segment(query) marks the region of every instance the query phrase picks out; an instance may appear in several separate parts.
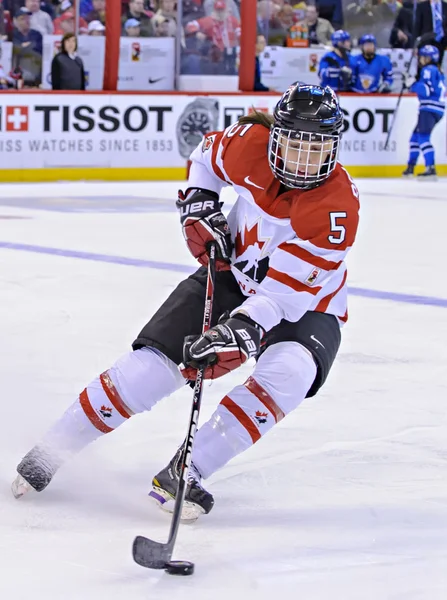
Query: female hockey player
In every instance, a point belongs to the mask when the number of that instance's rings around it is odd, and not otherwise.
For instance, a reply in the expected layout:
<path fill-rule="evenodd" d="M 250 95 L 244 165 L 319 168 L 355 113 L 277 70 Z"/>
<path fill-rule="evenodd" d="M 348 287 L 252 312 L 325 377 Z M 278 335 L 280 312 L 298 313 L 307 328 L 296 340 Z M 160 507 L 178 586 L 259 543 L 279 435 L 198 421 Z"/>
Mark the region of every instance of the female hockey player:
<path fill-rule="evenodd" d="M 359 38 L 359 43 L 362 53 L 353 57 L 351 62 L 352 72 L 352 91 L 358 93 L 390 93 L 393 82 L 393 73 L 391 61 L 387 56 L 376 53 L 377 44 L 375 36 L 367 34 Z"/>
<path fill-rule="evenodd" d="M 250 356 L 257 355 L 257 364 L 247 381 L 228 392 L 209 419 L 196 434 L 185 505 L 188 520 L 210 511 L 215 500 L 200 483 L 262 437 L 307 397 L 315 395 L 326 379 L 340 345 L 340 326 L 347 320 L 346 255 L 354 241 L 358 223 L 358 191 L 337 158 L 344 115 L 331 88 L 294 84 L 283 94 L 272 116 L 259 113 L 244 117 L 224 131 L 207 134 L 191 156 L 192 164 L 186 190 L 176 201 L 187 245 L 202 266 L 208 263 L 207 246 L 212 241 L 219 247 L 212 328 L 201 336 L 207 274 L 204 266 L 179 285 L 138 335 L 130 351 L 86 387 L 74 403 L 18 465 L 18 475 L 11 488 L 17 498 L 30 489 L 43 491 L 65 459 L 126 421 L 134 414 L 147 410 L 194 378 L 198 364 L 207 364 L 206 378 L 217 378 L 240 366 Z M 177 490 L 180 448 L 169 464 L 153 480 L 152 497 L 168 509 Z M 227 219 L 220 210 L 219 194 L 225 185 L 232 185 L 239 196 Z"/>
<path fill-rule="evenodd" d="M 431 45 L 424 45 L 418 52 L 420 71 L 416 82 L 412 76 L 407 77 L 406 86 L 410 91 L 417 93 L 420 104 L 417 124 L 410 139 L 410 150 L 408 164 L 403 176 L 412 176 L 421 150 L 423 152 L 426 170 L 416 177 L 426 180 L 436 178 L 435 159 L 435 153 L 430 138 L 434 128 L 444 115 L 445 107 L 445 78 L 438 65 L 439 61 L 439 50 Z"/>
<path fill-rule="evenodd" d="M 346 91 L 350 90 L 352 71 L 352 61 L 350 53 L 351 47 L 351 36 L 347 31 L 341 30 L 336 30 L 331 37 L 331 42 L 333 46 L 333 50 L 324 55 L 320 61 L 319 74 L 322 86 L 329 86 L 335 91 Z"/>

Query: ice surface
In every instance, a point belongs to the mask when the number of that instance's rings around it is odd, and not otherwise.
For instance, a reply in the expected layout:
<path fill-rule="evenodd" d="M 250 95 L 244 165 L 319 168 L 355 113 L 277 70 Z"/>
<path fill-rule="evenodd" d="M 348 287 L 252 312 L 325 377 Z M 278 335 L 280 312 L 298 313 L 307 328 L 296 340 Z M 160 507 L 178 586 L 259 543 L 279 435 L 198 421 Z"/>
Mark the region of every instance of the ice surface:
<path fill-rule="evenodd" d="M 196 562 L 196 575 L 184 579 L 142 569 L 131 561 L 131 545 L 135 534 L 166 539 L 170 518 L 147 501 L 151 477 L 170 458 L 185 431 L 191 393 L 187 388 L 93 445 L 64 467 L 45 492 L 16 501 L 8 490 L 19 460 L 92 378 L 125 352 L 147 318 L 194 264 L 184 245 L 172 204 L 179 183 L 3 185 L 0 191 L 0 390 L 2 423 L 0 437 L 0 600 L 145 600 L 149 599 L 190 600 L 289 598 L 304 600 L 445 600 L 447 596 L 447 293 L 446 266 L 447 183 L 360 179 L 362 218 L 357 243 L 349 258 L 349 282 L 356 294 L 350 298 L 350 317 L 337 363 L 324 389 L 276 427 L 267 437 L 208 481 L 217 502 L 212 513 L 192 526 L 182 526 L 174 557 Z M 202 419 L 206 419 L 225 392 L 247 376 L 248 368 L 206 387 Z M 38 253 L 43 248 L 77 251 L 79 258 Z M 112 262 L 86 260 L 88 253 L 114 256 Z M 114 263 L 120 257 L 135 258 L 134 265 Z M 416 296 L 440 300 L 433 306 Z"/>

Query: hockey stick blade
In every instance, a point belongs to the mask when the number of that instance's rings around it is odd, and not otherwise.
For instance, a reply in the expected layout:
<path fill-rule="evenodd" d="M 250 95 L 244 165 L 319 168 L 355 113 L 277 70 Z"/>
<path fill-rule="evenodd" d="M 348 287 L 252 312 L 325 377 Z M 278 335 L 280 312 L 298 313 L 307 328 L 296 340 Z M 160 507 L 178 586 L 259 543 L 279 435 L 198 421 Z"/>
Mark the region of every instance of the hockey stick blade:
<path fill-rule="evenodd" d="M 171 560 L 173 549 L 173 543 L 163 543 L 154 541 L 143 536 L 137 536 L 134 541 L 132 551 L 135 562 L 141 566 L 153 569 L 164 569 L 167 563 Z"/>

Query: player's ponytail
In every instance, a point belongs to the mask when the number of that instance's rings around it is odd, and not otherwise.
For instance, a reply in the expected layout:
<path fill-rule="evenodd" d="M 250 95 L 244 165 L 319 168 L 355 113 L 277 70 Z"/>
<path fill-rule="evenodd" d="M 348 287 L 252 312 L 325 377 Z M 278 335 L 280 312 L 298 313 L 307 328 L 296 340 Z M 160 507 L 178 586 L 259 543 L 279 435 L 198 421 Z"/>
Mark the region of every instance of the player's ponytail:
<path fill-rule="evenodd" d="M 243 125 L 254 124 L 258 124 L 263 126 L 270 130 L 274 122 L 274 118 L 272 114 L 259 111 L 253 108 L 252 107 L 252 112 L 248 115 L 244 115 L 238 119 L 238 124 Z"/>

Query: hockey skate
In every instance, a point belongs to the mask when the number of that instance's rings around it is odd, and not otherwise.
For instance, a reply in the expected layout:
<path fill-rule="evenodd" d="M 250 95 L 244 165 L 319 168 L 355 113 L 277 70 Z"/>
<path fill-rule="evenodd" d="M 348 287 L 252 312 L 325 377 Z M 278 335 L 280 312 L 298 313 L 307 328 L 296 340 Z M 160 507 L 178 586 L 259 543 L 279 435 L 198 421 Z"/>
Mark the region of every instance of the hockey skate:
<path fill-rule="evenodd" d="M 179 462 L 182 456 L 183 448 L 181 446 L 168 465 L 153 478 L 152 484 L 153 488 L 149 495 L 162 509 L 168 512 L 173 512 L 174 504 L 179 478 Z M 200 474 L 192 463 L 188 475 L 188 483 L 181 518 L 182 522 L 194 522 L 200 515 L 209 513 L 213 507 L 214 503 L 214 497 L 202 487 Z"/>
<path fill-rule="evenodd" d="M 426 168 L 424 172 L 417 175 L 417 179 L 420 181 L 436 181 L 437 179 L 437 175 L 436 170 L 434 166 L 426 167 Z"/>
<path fill-rule="evenodd" d="M 414 174 L 414 165 L 408 165 L 404 172 L 402 174 L 403 177 L 412 177 Z"/>
<path fill-rule="evenodd" d="M 44 490 L 50 482 L 58 467 L 53 462 L 48 455 L 38 448 L 33 448 L 22 460 L 17 468 L 18 475 L 11 485 L 11 490 L 16 499 L 33 490 L 39 492 Z"/>

